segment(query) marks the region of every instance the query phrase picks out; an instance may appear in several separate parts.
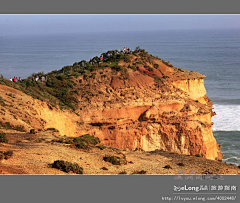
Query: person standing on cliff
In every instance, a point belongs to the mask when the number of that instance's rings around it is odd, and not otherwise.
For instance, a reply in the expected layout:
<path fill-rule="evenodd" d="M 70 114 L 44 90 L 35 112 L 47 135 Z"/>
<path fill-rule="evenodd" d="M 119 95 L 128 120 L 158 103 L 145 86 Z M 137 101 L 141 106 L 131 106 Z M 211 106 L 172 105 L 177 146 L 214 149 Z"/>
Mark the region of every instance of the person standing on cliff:
<path fill-rule="evenodd" d="M 44 83 L 45 81 L 45 79 L 44 74 L 41 78 L 41 82 Z"/>

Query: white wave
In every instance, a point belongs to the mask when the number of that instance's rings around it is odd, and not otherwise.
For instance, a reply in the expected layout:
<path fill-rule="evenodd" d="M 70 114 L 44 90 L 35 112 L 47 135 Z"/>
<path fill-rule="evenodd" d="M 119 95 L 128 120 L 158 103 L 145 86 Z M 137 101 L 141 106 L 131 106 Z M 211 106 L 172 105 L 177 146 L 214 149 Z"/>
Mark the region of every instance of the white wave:
<path fill-rule="evenodd" d="M 217 104 L 213 105 L 213 111 L 216 112 L 217 115 L 213 116 L 212 118 L 212 122 L 214 122 L 213 129 L 213 131 L 240 131 L 240 105 L 220 105 Z"/>
<path fill-rule="evenodd" d="M 239 157 L 230 157 L 228 158 L 223 158 L 224 161 L 227 161 L 231 159 L 235 159 L 239 161 L 240 159 Z"/>

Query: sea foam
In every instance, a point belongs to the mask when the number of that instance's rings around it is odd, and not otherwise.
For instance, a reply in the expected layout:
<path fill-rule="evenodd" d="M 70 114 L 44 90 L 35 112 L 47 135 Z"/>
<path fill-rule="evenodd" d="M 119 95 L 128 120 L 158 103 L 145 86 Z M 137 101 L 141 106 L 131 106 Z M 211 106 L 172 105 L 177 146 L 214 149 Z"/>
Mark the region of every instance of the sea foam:
<path fill-rule="evenodd" d="M 212 122 L 214 122 L 213 129 L 213 131 L 240 131 L 240 105 L 224 105 L 217 104 L 213 105 L 213 111 L 216 112 L 217 115 L 213 116 L 212 118 Z"/>

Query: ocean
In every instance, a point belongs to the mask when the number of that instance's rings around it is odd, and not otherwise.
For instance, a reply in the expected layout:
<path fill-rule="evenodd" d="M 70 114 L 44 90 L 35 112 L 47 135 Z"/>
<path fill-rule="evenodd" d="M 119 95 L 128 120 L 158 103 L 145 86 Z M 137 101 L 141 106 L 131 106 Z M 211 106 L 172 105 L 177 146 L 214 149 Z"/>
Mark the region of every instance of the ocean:
<path fill-rule="evenodd" d="M 128 47 L 132 49 L 138 46 L 147 51 L 148 53 L 170 62 L 173 66 L 198 72 L 202 74 L 206 75 L 205 84 L 207 95 L 213 102 L 214 111 L 218 114 L 211 119 L 214 123 L 213 128 L 213 133 L 217 141 L 221 146 L 221 150 L 224 156 L 223 161 L 229 163 L 240 165 L 240 79 L 240 29 L 215 29 L 200 30 L 183 30 L 128 32 L 112 32 L 84 33 L 49 35 L 21 36 L 0 36 L 0 72 L 5 78 L 16 77 L 26 78 L 33 73 L 43 72 L 46 73 L 51 71 L 60 69 L 64 66 L 69 65 L 82 60 L 88 60 L 108 50 L 119 50 L 123 47 Z"/>

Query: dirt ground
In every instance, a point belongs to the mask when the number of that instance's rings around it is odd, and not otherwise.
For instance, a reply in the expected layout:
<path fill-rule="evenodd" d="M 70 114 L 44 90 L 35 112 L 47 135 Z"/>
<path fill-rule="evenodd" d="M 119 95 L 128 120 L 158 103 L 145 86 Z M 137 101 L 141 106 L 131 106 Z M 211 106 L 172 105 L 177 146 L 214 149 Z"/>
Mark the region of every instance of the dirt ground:
<path fill-rule="evenodd" d="M 96 147 L 92 147 L 90 150 L 86 150 L 73 148 L 70 144 L 60 143 L 52 140 L 60 139 L 56 132 L 50 131 L 40 132 L 36 134 L 25 133 L 12 130 L 0 130 L 5 133 L 10 142 L 6 143 L 0 143 L 0 151 L 5 152 L 11 150 L 13 151 L 13 155 L 8 159 L 4 159 L 0 160 L 0 174 L 64 174 L 75 174 L 71 172 L 67 173 L 55 168 L 50 167 L 55 160 L 62 160 L 77 164 L 83 168 L 83 174 L 117 174 L 121 173 L 130 174 L 141 172 L 148 175 L 151 174 L 201 174 L 240 174 L 240 168 L 236 166 L 217 161 L 208 160 L 200 157 L 176 154 L 159 150 L 151 152 L 119 150 L 108 146 L 102 150 Z M 114 165 L 103 160 L 102 158 L 107 155 L 125 157 L 127 163 L 119 165 Z"/>

